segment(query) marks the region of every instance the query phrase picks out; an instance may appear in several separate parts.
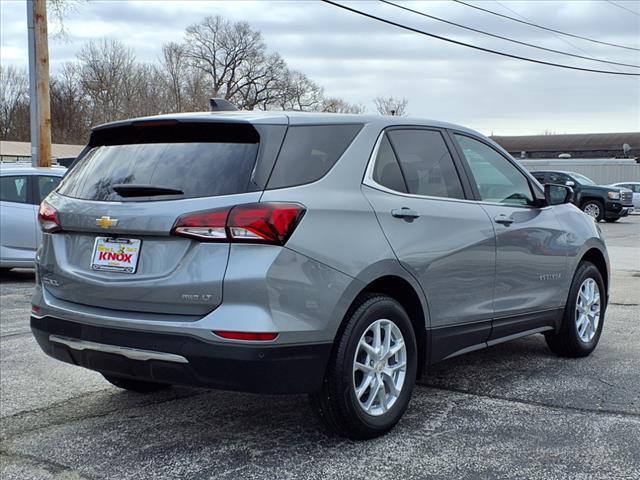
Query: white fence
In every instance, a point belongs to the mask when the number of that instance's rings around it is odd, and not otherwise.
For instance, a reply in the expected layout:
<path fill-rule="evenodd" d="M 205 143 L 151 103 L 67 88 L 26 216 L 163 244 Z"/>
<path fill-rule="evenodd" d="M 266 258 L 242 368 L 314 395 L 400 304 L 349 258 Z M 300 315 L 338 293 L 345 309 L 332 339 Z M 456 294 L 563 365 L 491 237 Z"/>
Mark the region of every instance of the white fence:
<path fill-rule="evenodd" d="M 551 170 L 570 171 L 580 173 L 588 177 L 598 184 L 605 185 L 619 182 L 640 181 L 640 164 L 631 159 L 556 159 L 523 160 L 516 159 L 530 171 Z"/>

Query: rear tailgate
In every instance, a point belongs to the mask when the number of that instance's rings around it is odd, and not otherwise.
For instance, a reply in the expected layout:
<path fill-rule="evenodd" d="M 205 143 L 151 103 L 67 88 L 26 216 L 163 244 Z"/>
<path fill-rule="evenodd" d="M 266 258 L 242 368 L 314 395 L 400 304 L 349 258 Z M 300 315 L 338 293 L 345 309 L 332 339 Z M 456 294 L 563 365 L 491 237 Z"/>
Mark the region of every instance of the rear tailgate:
<path fill-rule="evenodd" d="M 222 286 L 229 253 L 229 243 L 203 242 L 170 234 L 177 217 L 189 213 L 259 201 L 263 186 L 254 181 L 255 173 L 267 150 L 258 136 L 234 133 L 214 136 L 215 142 L 189 141 L 188 135 L 177 136 L 177 142 L 172 142 L 171 132 L 166 129 L 159 139 L 155 132 L 146 139 L 128 132 L 112 137 L 107 145 L 95 145 L 65 178 L 58 191 L 51 194 L 46 201 L 57 211 L 61 231 L 45 235 L 39 261 L 43 286 L 55 297 L 79 304 L 119 310 L 170 314 L 205 315 L 222 302 Z M 173 189 L 183 193 L 137 196 L 115 192 L 113 185 L 154 185 Z M 138 143 L 121 143 L 123 138 Z M 284 127 L 273 126 L 284 134 Z"/>
<path fill-rule="evenodd" d="M 40 267 L 44 287 L 57 298 L 80 304 L 120 310 L 173 314 L 203 315 L 214 309 L 222 300 L 222 284 L 229 254 L 229 243 L 205 243 L 169 234 L 176 218 L 184 213 L 257 201 L 261 192 L 215 198 L 169 202 L 142 202 L 135 205 L 124 203 L 93 202 L 70 199 L 54 193 L 47 201 L 59 211 L 60 222 L 64 230 L 46 237 L 41 254 Z M 96 241 L 98 237 L 125 240 L 140 240 L 135 273 L 97 270 L 91 268 L 95 257 Z M 97 227 L 96 220 L 103 217 L 118 221 L 116 226 L 107 228 Z"/>

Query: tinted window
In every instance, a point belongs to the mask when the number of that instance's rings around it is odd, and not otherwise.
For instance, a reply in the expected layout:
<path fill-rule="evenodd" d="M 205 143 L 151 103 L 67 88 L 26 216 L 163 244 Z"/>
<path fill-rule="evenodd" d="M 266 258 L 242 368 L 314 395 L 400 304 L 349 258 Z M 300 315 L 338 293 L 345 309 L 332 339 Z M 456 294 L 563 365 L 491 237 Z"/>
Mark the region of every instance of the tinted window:
<path fill-rule="evenodd" d="M 38 202 L 42 202 L 45 197 L 58 186 L 61 180 L 61 177 L 51 176 L 38 176 L 38 181 L 39 197 Z"/>
<path fill-rule="evenodd" d="M 180 195 L 148 197 L 154 200 L 215 196 L 246 192 L 258 150 L 258 143 L 220 143 L 154 143 L 98 146 L 88 152 L 64 178 L 58 192 L 63 195 L 84 199 L 111 201 L 132 200 L 119 196 L 111 187 L 117 184 L 141 184 L 172 188 L 185 192 Z"/>
<path fill-rule="evenodd" d="M 23 203 L 27 203 L 27 176 L 4 176 L 0 178 L 0 200 L 10 202 Z"/>
<path fill-rule="evenodd" d="M 532 172 L 532 174 L 536 180 L 542 184 L 546 183 L 545 182 L 545 174 L 541 172 Z"/>
<path fill-rule="evenodd" d="M 373 174 L 373 180 L 380 185 L 399 192 L 407 193 L 407 188 L 395 155 L 387 137 L 385 133 L 382 139 L 379 147 Z"/>
<path fill-rule="evenodd" d="M 547 183 L 559 184 L 563 185 L 567 183 L 566 182 L 572 180 L 566 175 L 561 173 L 553 172 L 549 174 L 549 182 Z"/>
<path fill-rule="evenodd" d="M 596 183 L 592 180 L 585 176 L 577 173 L 572 173 L 572 175 L 575 180 L 581 184 L 586 185 L 596 185 Z"/>
<path fill-rule="evenodd" d="M 455 135 L 459 144 L 470 167 L 479 191 L 481 199 L 486 201 L 517 205 L 533 205 L 533 196 L 527 179 L 524 174 L 494 149 L 483 143 L 463 135 Z"/>
<path fill-rule="evenodd" d="M 450 153 L 440 131 L 417 130 L 392 130 L 388 134 L 392 146 L 398 158 L 402 172 L 404 176 L 409 193 L 419 195 L 458 198 L 464 198 L 462 187 Z"/>
<path fill-rule="evenodd" d="M 351 143 L 363 125 L 314 125 L 312 126 L 295 126 L 289 127 L 275 166 L 268 183 L 268 188 L 279 188 L 305 184 L 315 181 L 321 178 L 329 171 Z"/>

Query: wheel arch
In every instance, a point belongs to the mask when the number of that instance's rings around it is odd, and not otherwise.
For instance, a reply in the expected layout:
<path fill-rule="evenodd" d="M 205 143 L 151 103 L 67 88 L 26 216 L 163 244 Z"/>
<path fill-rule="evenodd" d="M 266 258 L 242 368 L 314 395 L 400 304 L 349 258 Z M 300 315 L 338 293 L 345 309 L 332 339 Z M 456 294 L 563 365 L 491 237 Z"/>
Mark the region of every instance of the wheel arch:
<path fill-rule="evenodd" d="M 605 204 L 604 200 L 600 197 L 589 194 L 585 195 L 587 196 L 581 196 L 580 198 L 580 202 L 579 207 L 582 208 L 585 203 L 589 201 L 596 201 L 601 204 L 604 208 Z"/>
<path fill-rule="evenodd" d="M 406 279 L 400 276 L 391 274 L 379 277 L 364 285 L 352 301 L 338 328 L 335 338 L 340 336 L 346 325 L 345 319 L 368 297 L 374 294 L 380 294 L 388 296 L 400 303 L 409 316 L 415 332 L 418 352 L 418 378 L 422 373 L 427 361 L 428 335 L 427 329 L 428 315 L 420 292 Z"/>
<path fill-rule="evenodd" d="M 585 261 L 589 262 L 595 265 L 598 269 L 603 279 L 605 286 L 606 294 L 608 299 L 609 289 L 609 277 L 608 266 L 607 261 L 604 255 L 598 248 L 592 247 L 583 254 L 578 265 L 582 262 Z"/>

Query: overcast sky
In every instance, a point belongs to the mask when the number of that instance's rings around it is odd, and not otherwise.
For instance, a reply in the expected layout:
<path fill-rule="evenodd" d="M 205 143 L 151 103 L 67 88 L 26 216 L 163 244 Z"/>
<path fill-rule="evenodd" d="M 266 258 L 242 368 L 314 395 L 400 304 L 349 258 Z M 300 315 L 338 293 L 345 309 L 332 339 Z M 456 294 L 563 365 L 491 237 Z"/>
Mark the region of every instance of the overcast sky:
<path fill-rule="evenodd" d="M 640 78 L 588 73 L 532 64 L 473 50 L 398 29 L 317 1 L 125 1 L 92 0 L 78 5 L 66 18 L 67 40 L 53 39 L 49 43 L 53 73 L 65 62 L 72 60 L 83 42 L 103 37 L 117 38 L 132 47 L 141 61 L 156 61 L 163 42 L 182 40 L 185 28 L 208 15 L 219 14 L 229 19 L 246 21 L 262 33 L 269 49 L 280 53 L 292 68 L 298 69 L 325 88 L 325 94 L 363 104 L 372 111 L 372 98 L 381 95 L 405 96 L 409 101 L 408 110 L 411 115 L 459 123 L 489 134 L 538 134 L 546 130 L 561 133 L 640 131 Z M 603 0 L 525 1 L 501 0 L 475 2 L 484 8 L 512 16 L 516 13 L 534 23 L 608 42 L 640 48 L 640 1 L 616 0 L 617 4 L 638 13 L 634 14 Z M 410 7 L 459 23 L 549 48 L 640 66 L 640 51 L 626 50 L 565 37 L 500 18 L 450 1 L 405 2 Z M 353 7 L 428 31 L 485 47 L 548 61 L 598 69 L 640 72 L 637 68 L 615 66 L 568 57 L 512 44 L 421 17 L 378 2 L 359 1 L 347 3 Z M 27 68 L 26 0 L 0 0 L 1 64 Z"/>

